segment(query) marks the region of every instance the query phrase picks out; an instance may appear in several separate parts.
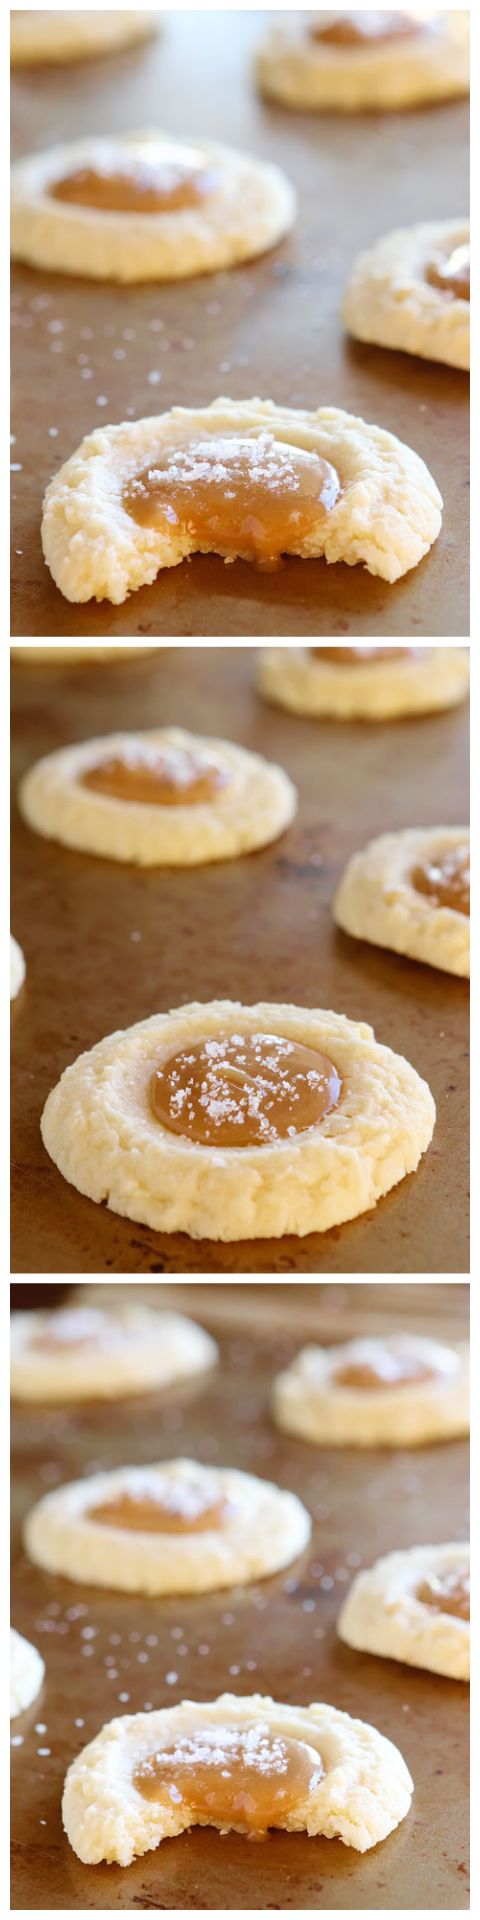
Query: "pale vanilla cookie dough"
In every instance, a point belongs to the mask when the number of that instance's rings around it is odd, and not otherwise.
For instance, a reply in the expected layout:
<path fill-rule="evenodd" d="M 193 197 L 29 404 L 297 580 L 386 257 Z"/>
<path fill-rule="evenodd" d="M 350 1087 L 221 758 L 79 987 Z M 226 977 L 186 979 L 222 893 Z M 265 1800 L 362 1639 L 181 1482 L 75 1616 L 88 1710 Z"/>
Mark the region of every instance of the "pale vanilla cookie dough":
<path fill-rule="evenodd" d="M 356 1576 L 340 1613 L 338 1631 L 340 1638 L 353 1648 L 413 1665 L 458 1680 L 468 1681 L 470 1676 L 470 1552 L 468 1544 L 421 1546 L 389 1554 Z"/>
<path fill-rule="evenodd" d="M 382 721 L 436 711 L 458 704 L 467 696 L 469 684 L 469 653 L 467 648 L 371 646 L 275 647 L 264 650 L 258 655 L 257 682 L 259 691 L 268 700 L 297 714 L 343 720 Z"/>
<path fill-rule="evenodd" d="M 152 1465 L 121 1468 L 65 1485 L 44 1497 L 28 1514 L 24 1528 L 24 1542 L 32 1562 L 69 1579 L 125 1592 L 154 1595 L 204 1593 L 256 1581 L 288 1566 L 305 1548 L 311 1536 L 311 1517 L 295 1495 L 257 1477 L 232 1469 L 208 1468 L 185 1458 Z"/>
<path fill-rule="evenodd" d="M 292 227 L 296 214 L 296 195 L 289 181 L 277 166 L 209 140 L 193 146 L 157 130 L 128 135 L 88 138 L 28 155 L 12 167 L 11 256 L 39 268 L 97 279 L 127 282 L 183 279 L 233 266 L 273 248 Z"/>
<path fill-rule="evenodd" d="M 10 1000 L 16 998 L 24 982 L 26 975 L 26 964 L 23 952 L 19 944 L 14 937 L 10 934 Z"/>
<path fill-rule="evenodd" d="M 302 1350 L 284 1373 L 277 1376 L 273 1391 L 273 1409 L 277 1426 L 321 1446 L 400 1447 L 425 1444 L 469 1433 L 469 1360 L 467 1344 L 451 1344 L 414 1334 L 400 1333 L 375 1337 L 359 1338 L 326 1348 L 312 1345 Z"/>
<path fill-rule="evenodd" d="M 45 1674 L 45 1664 L 37 1648 L 11 1627 L 10 1632 L 10 1719 L 14 1718 L 27 1709 L 36 1699 L 41 1689 Z"/>
<path fill-rule="evenodd" d="M 223 1834 L 234 1831 L 259 1841 L 271 1827 L 339 1840 L 362 1853 L 382 1840 L 399 1825 L 409 1810 L 414 1785 L 399 1750 L 373 1727 L 326 1703 L 300 1707 L 282 1704 L 260 1694 L 244 1697 L 227 1694 L 209 1702 L 184 1701 L 175 1707 L 116 1718 L 76 1757 L 67 1774 L 62 1805 L 64 1827 L 74 1851 L 85 1864 L 115 1861 L 124 1867 L 162 1842 L 196 1825 L 218 1827 Z"/>
<path fill-rule="evenodd" d="M 19 9 L 10 13 L 10 52 L 12 65 L 61 63 L 109 53 L 120 47 L 132 44 L 152 34 L 158 28 L 158 16 L 151 10 L 128 11 L 123 9 L 96 10 L 84 8 L 80 10 L 53 9 L 49 10 Z"/>
<path fill-rule="evenodd" d="M 84 852 L 146 866 L 191 866 L 235 858 L 274 841 L 290 823 L 296 811 L 297 793 L 287 774 L 281 768 L 233 743 L 194 735 L 180 729 L 170 728 L 129 734 L 119 733 L 66 747 L 34 764 L 21 783 L 18 800 L 23 817 L 36 832 Z"/>
<path fill-rule="evenodd" d="M 470 363 L 470 229 L 468 220 L 445 220 L 426 223 L 390 232 L 357 259 L 344 298 L 342 312 L 346 328 L 357 339 L 383 347 L 395 349 L 468 371 Z"/>
<path fill-rule="evenodd" d="M 468 827 L 425 827 L 381 835 L 352 857 L 340 882 L 333 908 L 335 922 L 348 934 L 459 976 L 470 977 L 470 837 Z"/>
<path fill-rule="evenodd" d="M 469 16 L 467 11 L 431 10 L 427 19 L 419 9 L 404 11 L 345 9 L 334 11 L 285 13 L 268 30 L 257 56 L 257 77 L 263 94 L 293 109 L 347 112 L 397 110 L 469 93 Z"/>
<path fill-rule="evenodd" d="M 11 1392 L 14 1400 L 42 1403 L 120 1398 L 174 1385 L 198 1377 L 215 1365 L 219 1356 L 216 1344 L 203 1329 L 184 1315 L 138 1305 L 123 1307 L 117 1303 L 111 1308 L 68 1305 L 52 1312 L 17 1312 L 11 1316 Z"/>
<path fill-rule="evenodd" d="M 247 403 L 220 397 L 203 410 L 176 407 L 159 417 L 95 429 L 49 483 L 45 496 L 42 527 L 43 552 L 55 582 L 68 600 L 123 602 L 129 592 L 152 582 L 163 568 L 177 565 L 196 552 L 215 552 L 227 562 L 239 557 L 264 570 L 276 570 L 285 554 L 362 566 L 391 583 L 416 566 L 439 536 L 442 498 L 423 460 L 391 433 L 333 407 L 311 412 L 286 408 L 256 398 Z"/>
<path fill-rule="evenodd" d="M 323 1231 L 365 1211 L 418 1164 L 432 1137 L 436 1111 L 429 1088 L 407 1061 L 377 1043 L 372 1028 L 332 1012 L 271 1004 L 251 1006 L 222 1001 L 181 1007 L 109 1036 L 67 1068 L 46 1102 L 41 1125 L 45 1148 L 66 1179 L 88 1197 L 157 1230 L 227 1241 Z"/>

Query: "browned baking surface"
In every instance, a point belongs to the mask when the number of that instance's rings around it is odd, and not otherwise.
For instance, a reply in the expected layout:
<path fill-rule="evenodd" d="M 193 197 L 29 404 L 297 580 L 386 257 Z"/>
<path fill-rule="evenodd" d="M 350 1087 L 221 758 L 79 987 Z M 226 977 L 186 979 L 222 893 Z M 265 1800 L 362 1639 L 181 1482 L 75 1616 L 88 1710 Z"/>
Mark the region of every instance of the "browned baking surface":
<path fill-rule="evenodd" d="M 430 718 L 381 726 L 308 722 L 265 705 L 254 692 L 255 652 L 245 649 L 172 649 L 135 661 L 81 666 L 15 666 L 13 743 L 15 780 L 40 755 L 69 742 L 120 728 L 174 723 L 239 741 L 284 766 L 298 785 L 301 808 L 288 834 L 270 848 L 235 861 L 192 870 L 143 870 L 66 850 L 31 833 L 14 810 L 13 929 L 27 955 L 27 984 L 13 1007 L 14 1209 L 12 1263 L 15 1272 L 205 1272 L 212 1271 L 457 1272 L 467 1269 L 467 1133 L 466 1076 L 468 991 L 465 982 L 340 935 L 331 921 L 331 902 L 341 870 L 350 853 L 381 828 L 461 822 L 466 818 L 468 735 L 467 708 Z M 85 1199 L 63 1180 L 43 1149 L 38 1125 L 47 1094 L 67 1064 L 109 1032 L 184 1001 L 219 997 L 254 1002 L 265 999 L 328 1007 L 373 1024 L 379 1041 L 406 1055 L 430 1084 L 439 1109 L 434 1141 L 419 1169 L 363 1218 L 324 1234 L 227 1245 L 153 1233 Z"/>
<path fill-rule="evenodd" d="M 280 249 L 243 269 L 178 285 L 123 288 L 14 268 L 14 464 L 14 595 L 13 632 L 25 635 L 337 635 L 467 635 L 467 533 L 468 383 L 464 374 L 399 354 L 347 342 L 339 318 L 342 293 L 357 251 L 391 228 L 418 220 L 459 216 L 467 206 L 467 105 L 460 102 L 398 115 L 352 117 L 295 115 L 257 99 L 251 76 L 252 53 L 270 15 L 235 10 L 229 15 L 208 11 L 171 15 L 158 42 L 69 68 L 16 71 L 13 82 L 14 157 L 67 138 L 160 125 L 185 137 L 207 134 L 281 163 L 299 190 L 300 223 Z M 228 568 L 216 557 L 201 557 L 168 572 L 120 606 L 70 606 L 55 588 L 42 559 L 40 540 L 41 501 L 46 483 L 87 434 L 99 425 L 160 412 L 174 404 L 204 405 L 224 392 L 239 400 L 257 395 L 299 407 L 340 406 L 396 433 L 426 460 L 445 499 L 444 531 L 430 556 L 393 589 L 356 567 L 290 560 L 280 574 L 260 576 L 239 561 Z"/>
<path fill-rule="evenodd" d="M 398 1546 L 468 1537 L 467 1448 L 463 1441 L 398 1453 L 316 1449 L 275 1432 L 268 1411 L 272 1377 L 306 1337 L 334 1340 L 400 1325 L 452 1339 L 467 1335 L 467 1288 L 312 1288 L 298 1288 L 287 1312 L 284 1288 L 270 1288 L 270 1332 L 266 1325 L 266 1287 L 205 1288 L 201 1285 L 154 1290 L 161 1303 L 190 1309 L 221 1340 L 222 1370 L 194 1387 L 107 1407 L 14 1410 L 13 1488 L 16 1542 L 23 1514 L 48 1488 L 92 1470 L 183 1454 L 260 1473 L 297 1492 L 315 1517 L 312 1546 L 286 1573 L 242 1590 L 178 1601 L 142 1599 L 76 1585 L 30 1567 L 17 1543 L 14 1556 L 13 1623 L 39 1646 L 47 1662 L 47 1679 L 38 1701 L 11 1726 L 24 1742 L 13 1754 L 14 1781 L 13 1908 L 304 1909 L 464 1909 L 468 1896 L 468 1814 L 466 1796 L 468 1692 L 463 1685 L 394 1663 L 357 1654 L 336 1640 L 335 1620 L 355 1568 Z M 61 1832 L 60 1800 L 66 1766 L 115 1714 L 174 1704 L 186 1697 L 210 1699 L 222 1691 L 269 1693 L 292 1704 L 322 1699 L 374 1724 L 400 1747 L 415 1782 L 413 1808 L 400 1828 L 382 1845 L 362 1857 L 335 1841 L 277 1834 L 255 1848 L 239 1837 L 196 1828 L 129 1867 L 82 1867 Z M 255 1338 L 257 1295 L 263 1324 Z"/>

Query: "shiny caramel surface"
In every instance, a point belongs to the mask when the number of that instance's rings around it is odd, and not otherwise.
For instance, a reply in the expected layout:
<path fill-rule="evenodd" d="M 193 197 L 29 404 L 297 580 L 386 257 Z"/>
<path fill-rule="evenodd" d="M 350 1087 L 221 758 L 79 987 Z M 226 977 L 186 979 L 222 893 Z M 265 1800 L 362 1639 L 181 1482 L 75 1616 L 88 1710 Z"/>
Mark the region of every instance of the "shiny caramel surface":
<path fill-rule="evenodd" d="M 427 264 L 425 277 L 430 285 L 455 298 L 470 302 L 470 244 L 463 244 L 454 249 L 448 257 L 434 259 Z"/>
<path fill-rule="evenodd" d="M 123 506 L 139 525 L 168 534 L 186 532 L 198 548 L 212 549 L 226 557 L 233 554 L 265 570 L 275 570 L 285 553 L 296 551 L 313 536 L 339 496 L 340 481 L 333 467 L 318 455 L 276 440 L 272 432 L 264 432 L 256 436 L 227 435 L 196 440 L 184 447 L 162 451 L 158 459 L 129 480 L 123 494 Z"/>
<path fill-rule="evenodd" d="M 320 1756 L 303 1741 L 276 1735 L 260 1723 L 243 1730 L 232 1727 L 204 1728 L 149 1756 L 135 1771 L 132 1783 L 145 1799 L 186 1811 L 196 1819 L 209 1824 L 232 1826 L 256 1838 L 264 1836 L 270 1826 L 282 1825 L 288 1816 L 300 1808 L 325 1774 Z"/>
<path fill-rule="evenodd" d="M 157 748 L 148 747 L 140 741 L 125 748 L 125 752 L 112 755 L 86 771 L 81 777 L 81 785 L 108 798 L 127 803 L 163 806 L 194 805 L 212 801 L 217 793 L 229 784 L 230 776 L 227 768 L 219 765 L 205 753 L 172 746 Z"/>
<path fill-rule="evenodd" d="M 282 1037 L 260 1033 L 234 1034 L 199 1041 L 174 1054 L 154 1071 L 150 1085 L 150 1101 L 154 1116 L 167 1129 L 201 1145 L 236 1148 L 274 1144 L 318 1125 L 339 1101 L 343 1084 L 333 1061 L 316 1051 Z"/>
<path fill-rule="evenodd" d="M 469 846 L 465 845 L 445 854 L 438 859 L 419 864 L 412 870 L 411 881 L 415 890 L 429 897 L 433 905 L 450 908 L 463 914 L 468 917 L 470 913 L 470 861 Z"/>
<path fill-rule="evenodd" d="M 154 158 L 130 154 L 119 148 L 118 153 L 102 163 L 80 166 L 52 184 L 48 189 L 50 197 L 62 202 L 100 212 L 128 213 L 138 215 L 170 213 L 199 207 L 218 186 L 219 176 L 215 169 L 192 159 L 162 157 L 161 152 Z"/>
<path fill-rule="evenodd" d="M 369 664 L 378 660 L 398 659 L 413 656 L 419 653 L 422 649 L 403 647 L 386 647 L 360 646 L 354 647 L 318 647 L 310 649 L 311 656 L 315 659 L 322 660 L 337 665 L 356 665 Z"/>
<path fill-rule="evenodd" d="M 360 1391 L 368 1391 L 400 1387 L 422 1382 L 435 1378 L 434 1370 L 413 1354 L 395 1353 L 379 1345 L 376 1355 L 368 1360 L 352 1360 L 335 1368 L 334 1376 L 335 1384 Z"/>
<path fill-rule="evenodd" d="M 431 1574 L 425 1577 L 416 1590 L 416 1598 L 433 1611 L 450 1615 L 468 1622 L 470 1618 L 470 1577 L 469 1568 L 447 1573 Z"/>
<path fill-rule="evenodd" d="M 187 1535 L 221 1528 L 234 1511 L 233 1503 L 225 1499 L 215 1489 L 203 1490 L 196 1484 L 166 1479 L 163 1483 L 145 1480 L 144 1486 L 137 1491 L 125 1489 L 89 1509 L 88 1518 L 104 1525 L 134 1532 Z"/>
<path fill-rule="evenodd" d="M 309 30 L 312 38 L 325 44 L 342 47 L 361 46 L 408 38 L 428 30 L 428 22 L 424 24 L 407 11 L 365 10 L 354 9 L 328 15 L 323 23 L 319 18 Z"/>

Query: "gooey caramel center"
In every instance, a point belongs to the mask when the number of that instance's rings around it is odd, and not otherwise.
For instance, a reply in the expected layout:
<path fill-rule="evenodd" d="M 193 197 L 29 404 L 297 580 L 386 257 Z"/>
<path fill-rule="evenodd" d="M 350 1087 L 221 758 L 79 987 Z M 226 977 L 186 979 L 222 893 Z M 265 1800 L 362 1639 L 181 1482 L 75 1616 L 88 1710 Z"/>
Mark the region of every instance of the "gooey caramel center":
<path fill-rule="evenodd" d="M 411 881 L 415 890 L 429 897 L 433 905 L 450 908 L 468 917 L 470 913 L 470 863 L 469 848 L 465 845 L 446 853 L 437 860 L 433 859 L 415 867 L 411 875 Z"/>
<path fill-rule="evenodd" d="M 100 1310 L 86 1308 L 61 1311 L 51 1314 L 44 1327 L 32 1332 L 28 1344 L 31 1349 L 48 1353 L 57 1353 L 116 1345 L 125 1340 L 126 1336 L 121 1326 Z"/>
<path fill-rule="evenodd" d="M 192 153 L 185 157 L 165 154 L 160 149 L 148 156 L 126 154 L 120 148 L 104 160 L 99 159 L 93 164 L 80 166 L 51 185 L 48 193 L 56 200 L 102 212 L 144 214 L 167 213 L 198 207 L 219 185 L 219 174 Z"/>
<path fill-rule="evenodd" d="M 400 648 L 360 646 L 356 647 L 321 647 L 309 649 L 312 657 L 339 665 L 353 665 L 357 666 L 368 664 L 372 661 L 409 657 L 416 654 L 422 650 L 415 648 Z"/>
<path fill-rule="evenodd" d="M 328 15 L 325 23 L 319 20 L 309 29 L 312 39 L 334 46 L 360 46 L 413 37 L 428 30 L 428 22 L 423 22 L 407 11 L 365 10 L 355 10 Z"/>
<path fill-rule="evenodd" d="M 149 748 L 140 743 L 104 759 L 81 776 L 82 785 L 109 798 L 129 803 L 164 806 L 193 805 L 211 801 L 230 781 L 230 772 L 205 754 L 175 747 Z"/>
<path fill-rule="evenodd" d="M 220 1825 L 230 1825 L 259 1838 L 272 1826 L 279 1825 L 302 1804 L 324 1776 L 324 1768 L 320 1756 L 302 1740 L 275 1735 L 259 1722 L 245 1731 L 227 1726 L 215 1728 L 206 1727 L 179 1739 L 169 1747 L 154 1753 L 142 1762 L 133 1775 L 133 1784 L 144 1798 L 180 1810 L 185 1807 L 199 1820 Z"/>
<path fill-rule="evenodd" d="M 200 1041 L 176 1053 L 155 1071 L 150 1082 L 150 1098 L 154 1116 L 164 1127 L 199 1144 L 220 1147 L 248 1147 L 265 1144 L 270 1145 L 318 1125 L 339 1101 L 343 1083 L 333 1062 L 321 1053 L 277 1035 L 255 1033 L 230 1035 Z"/>
<path fill-rule="evenodd" d="M 393 1351 L 379 1346 L 375 1353 L 370 1359 L 352 1359 L 337 1367 L 333 1376 L 335 1381 L 339 1385 L 358 1390 L 377 1390 L 409 1385 L 413 1383 L 425 1381 L 435 1377 L 434 1369 L 430 1367 L 418 1356 Z"/>
<path fill-rule="evenodd" d="M 437 1574 L 433 1573 L 425 1577 L 416 1590 L 416 1599 L 436 1613 L 444 1613 L 466 1621 L 470 1621 L 470 1573 L 466 1566 L 464 1570 Z"/>
<path fill-rule="evenodd" d="M 147 1533 L 190 1534 L 221 1528 L 235 1512 L 233 1503 L 224 1498 L 213 1488 L 209 1490 L 190 1483 L 167 1481 L 160 1483 L 146 1483 L 136 1491 L 126 1489 L 99 1503 L 89 1510 L 88 1517 L 98 1523 L 128 1531 Z"/>
<path fill-rule="evenodd" d="M 341 486 L 335 469 L 319 455 L 276 440 L 272 432 L 264 432 L 255 437 L 230 435 L 194 440 L 186 447 L 161 451 L 158 459 L 132 478 L 123 492 L 123 506 L 139 525 L 171 535 L 174 529 L 187 532 L 199 548 L 213 549 L 223 555 L 235 555 L 267 571 L 279 566 L 283 554 L 297 549 L 317 531 L 319 522 L 335 505 Z"/>
<path fill-rule="evenodd" d="M 470 302 L 470 247 L 468 243 L 457 247 L 446 257 L 433 259 L 427 264 L 425 275 L 427 282 L 448 295 Z"/>

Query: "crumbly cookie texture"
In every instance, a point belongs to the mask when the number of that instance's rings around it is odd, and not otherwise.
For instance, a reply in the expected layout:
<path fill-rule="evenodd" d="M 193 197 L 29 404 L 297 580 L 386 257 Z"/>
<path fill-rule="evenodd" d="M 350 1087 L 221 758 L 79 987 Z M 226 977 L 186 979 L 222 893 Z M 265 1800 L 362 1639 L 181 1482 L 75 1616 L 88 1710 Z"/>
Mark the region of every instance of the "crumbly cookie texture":
<path fill-rule="evenodd" d="M 429 1088 L 407 1061 L 376 1042 L 372 1028 L 332 1012 L 263 1003 L 250 1007 L 222 1001 L 177 1008 L 107 1037 L 67 1069 L 48 1099 L 41 1122 L 44 1145 L 61 1172 L 79 1191 L 116 1212 L 165 1232 L 186 1232 L 192 1237 L 227 1241 L 323 1231 L 365 1211 L 418 1164 L 432 1137 L 436 1109 Z M 173 1134 L 154 1117 L 148 1100 L 151 1073 L 178 1049 L 226 1031 L 241 1035 L 261 1031 L 284 1036 L 331 1057 L 344 1083 L 341 1100 L 319 1125 L 273 1145 L 219 1149 Z"/>
<path fill-rule="evenodd" d="M 51 195 L 50 187 L 80 168 L 101 170 L 110 164 L 113 172 L 119 156 L 135 165 L 157 160 L 161 164 L 186 154 L 185 145 L 158 130 L 122 136 L 121 140 L 95 137 L 41 151 L 17 162 L 12 169 L 11 256 L 39 268 L 98 279 L 126 282 L 182 279 L 234 266 L 238 262 L 253 258 L 277 245 L 294 223 L 297 205 L 294 189 L 278 166 L 209 140 L 191 150 L 215 176 L 215 185 L 201 203 L 181 209 L 143 213 L 110 211 L 72 204 Z"/>
<path fill-rule="evenodd" d="M 150 10 L 58 10 L 49 11 L 15 10 L 10 14 L 10 46 L 11 60 L 14 65 L 66 62 L 109 52 L 123 45 L 129 45 L 150 35 L 158 26 L 158 16 Z"/>
<path fill-rule="evenodd" d="M 266 96 L 294 109 L 350 112 L 406 108 L 469 93 L 469 16 L 467 11 L 442 10 L 436 17 L 436 34 L 353 46 L 327 44 L 307 38 L 311 13 L 283 15 L 281 23 L 269 28 L 257 55 L 257 76 L 261 90 Z"/>
<path fill-rule="evenodd" d="M 14 1313 L 11 1322 L 11 1390 L 13 1399 L 43 1403 L 117 1398 L 171 1385 L 198 1376 L 215 1365 L 219 1355 L 215 1341 L 200 1327 L 184 1315 L 137 1306 L 96 1309 L 87 1306 L 71 1307 L 59 1314 L 37 1313 Z"/>
<path fill-rule="evenodd" d="M 403 830 L 397 833 L 381 835 L 352 857 L 341 880 L 335 897 L 333 910 L 336 923 L 349 934 L 461 977 L 470 977 L 470 921 L 467 915 L 449 906 L 440 906 L 412 885 L 411 872 L 425 861 L 436 861 L 469 843 L 469 828 L 440 827 Z"/>
<path fill-rule="evenodd" d="M 177 407 L 158 417 L 96 429 L 56 474 L 45 494 L 42 528 L 43 551 L 54 580 L 68 601 L 84 602 L 94 598 L 120 604 L 132 590 L 152 582 L 163 568 L 178 565 L 194 551 L 216 550 L 227 561 L 237 555 L 199 543 L 184 524 L 163 531 L 138 524 L 122 503 L 123 490 L 131 479 L 162 453 L 186 449 L 194 439 L 236 435 L 254 438 L 271 432 L 277 441 L 318 454 L 339 472 L 341 490 L 335 506 L 319 515 L 318 530 L 288 549 L 305 559 L 323 556 L 328 563 L 359 564 L 391 583 L 416 566 L 435 541 L 440 531 L 442 498 L 423 460 L 391 433 L 333 407 L 310 412 L 280 407 L 269 401 L 238 402 L 221 397 L 203 410 Z"/>
<path fill-rule="evenodd" d="M 150 653 L 154 655 L 159 649 L 155 646 L 137 644 L 139 643 L 101 646 L 94 642 L 83 646 L 68 645 L 36 646 L 12 646 L 10 650 L 13 657 L 20 661 L 58 663 L 75 663 L 79 661 L 95 663 L 124 656 L 129 659 L 137 654 L 144 655 Z"/>
<path fill-rule="evenodd" d="M 417 1588 L 427 1577 L 459 1574 L 469 1560 L 469 1545 L 455 1544 L 420 1546 L 392 1553 L 378 1560 L 373 1567 L 357 1575 L 344 1603 L 338 1622 L 339 1637 L 355 1649 L 393 1659 L 459 1680 L 468 1681 L 470 1674 L 470 1622 L 454 1615 L 435 1610 L 417 1598 Z"/>
<path fill-rule="evenodd" d="M 14 999 L 18 995 L 26 977 L 26 964 L 23 952 L 19 944 L 14 937 L 10 934 L 10 1000 Z"/>
<path fill-rule="evenodd" d="M 290 1564 L 308 1543 L 311 1532 L 310 1516 L 295 1495 L 257 1477 L 230 1469 L 210 1469 L 189 1460 L 180 1459 L 142 1467 L 130 1467 L 96 1475 L 62 1487 L 42 1499 L 28 1514 L 24 1530 L 25 1545 L 33 1563 L 77 1581 L 127 1592 L 156 1595 L 202 1593 L 224 1589 L 266 1577 Z M 89 1509 L 125 1494 L 131 1497 L 165 1497 L 165 1490 L 197 1492 L 215 1503 L 221 1500 L 232 1503 L 222 1525 L 196 1532 L 135 1531 L 89 1519 Z"/>
<path fill-rule="evenodd" d="M 311 1442 L 322 1446 L 397 1447 L 420 1445 L 469 1433 L 469 1357 L 466 1343 L 453 1346 L 416 1335 L 400 1334 L 377 1339 L 357 1339 L 327 1348 L 313 1345 L 301 1350 L 289 1367 L 275 1379 L 272 1408 L 277 1425 Z M 374 1365 L 380 1348 L 393 1359 L 413 1359 L 436 1371 L 434 1378 L 378 1388 L 339 1383 L 336 1378 L 337 1369 Z"/>
<path fill-rule="evenodd" d="M 62 1806 L 64 1827 L 73 1849 L 84 1863 L 115 1861 L 123 1866 L 195 1824 L 216 1824 L 212 1816 L 202 1819 L 185 1803 L 169 1807 L 144 1798 L 133 1783 L 133 1774 L 142 1761 L 184 1737 L 227 1728 L 244 1732 L 260 1726 L 270 1737 L 302 1740 L 323 1763 L 324 1775 L 297 1810 L 285 1818 L 284 1829 L 339 1839 L 362 1853 L 393 1832 L 409 1810 L 414 1785 L 399 1750 L 373 1727 L 329 1705 L 315 1704 L 308 1707 L 287 1706 L 262 1695 L 241 1697 L 226 1693 L 214 1701 L 201 1703 L 186 1701 L 173 1708 L 118 1718 L 104 1726 L 100 1734 L 78 1755 L 67 1773 Z M 221 1831 L 236 1830 L 235 1823 L 222 1824 Z"/>
<path fill-rule="evenodd" d="M 450 255 L 456 248 L 469 243 L 470 231 L 468 220 L 426 222 L 387 234 L 356 260 L 343 303 L 343 320 L 348 331 L 360 340 L 444 363 L 467 371 L 470 364 L 470 306 L 468 300 L 454 296 L 429 283 L 425 276 L 425 266 L 435 256 Z"/>
<path fill-rule="evenodd" d="M 260 693 L 269 701 L 299 714 L 345 720 L 381 721 L 434 711 L 458 704 L 467 696 L 469 684 L 469 654 L 466 648 L 430 647 L 412 649 L 409 657 L 365 660 L 357 665 L 313 657 L 311 649 L 277 647 L 263 650 L 258 657 L 257 682 Z"/>
<path fill-rule="evenodd" d="M 234 858 L 272 842 L 289 826 L 297 807 L 297 792 L 284 770 L 231 743 L 193 735 L 181 729 L 169 728 L 134 734 L 114 734 L 65 748 L 36 763 L 23 779 L 19 794 L 20 810 L 32 828 L 43 835 L 92 854 L 143 865 L 191 866 Z M 174 805 L 118 800 L 81 785 L 81 776 L 107 759 L 132 755 L 139 746 L 152 756 L 168 747 L 204 752 L 230 776 L 211 800 Z"/>
<path fill-rule="evenodd" d="M 15 1718 L 33 1703 L 41 1689 L 45 1673 L 45 1664 L 36 1647 L 13 1628 L 10 1631 L 10 1719 Z"/>

